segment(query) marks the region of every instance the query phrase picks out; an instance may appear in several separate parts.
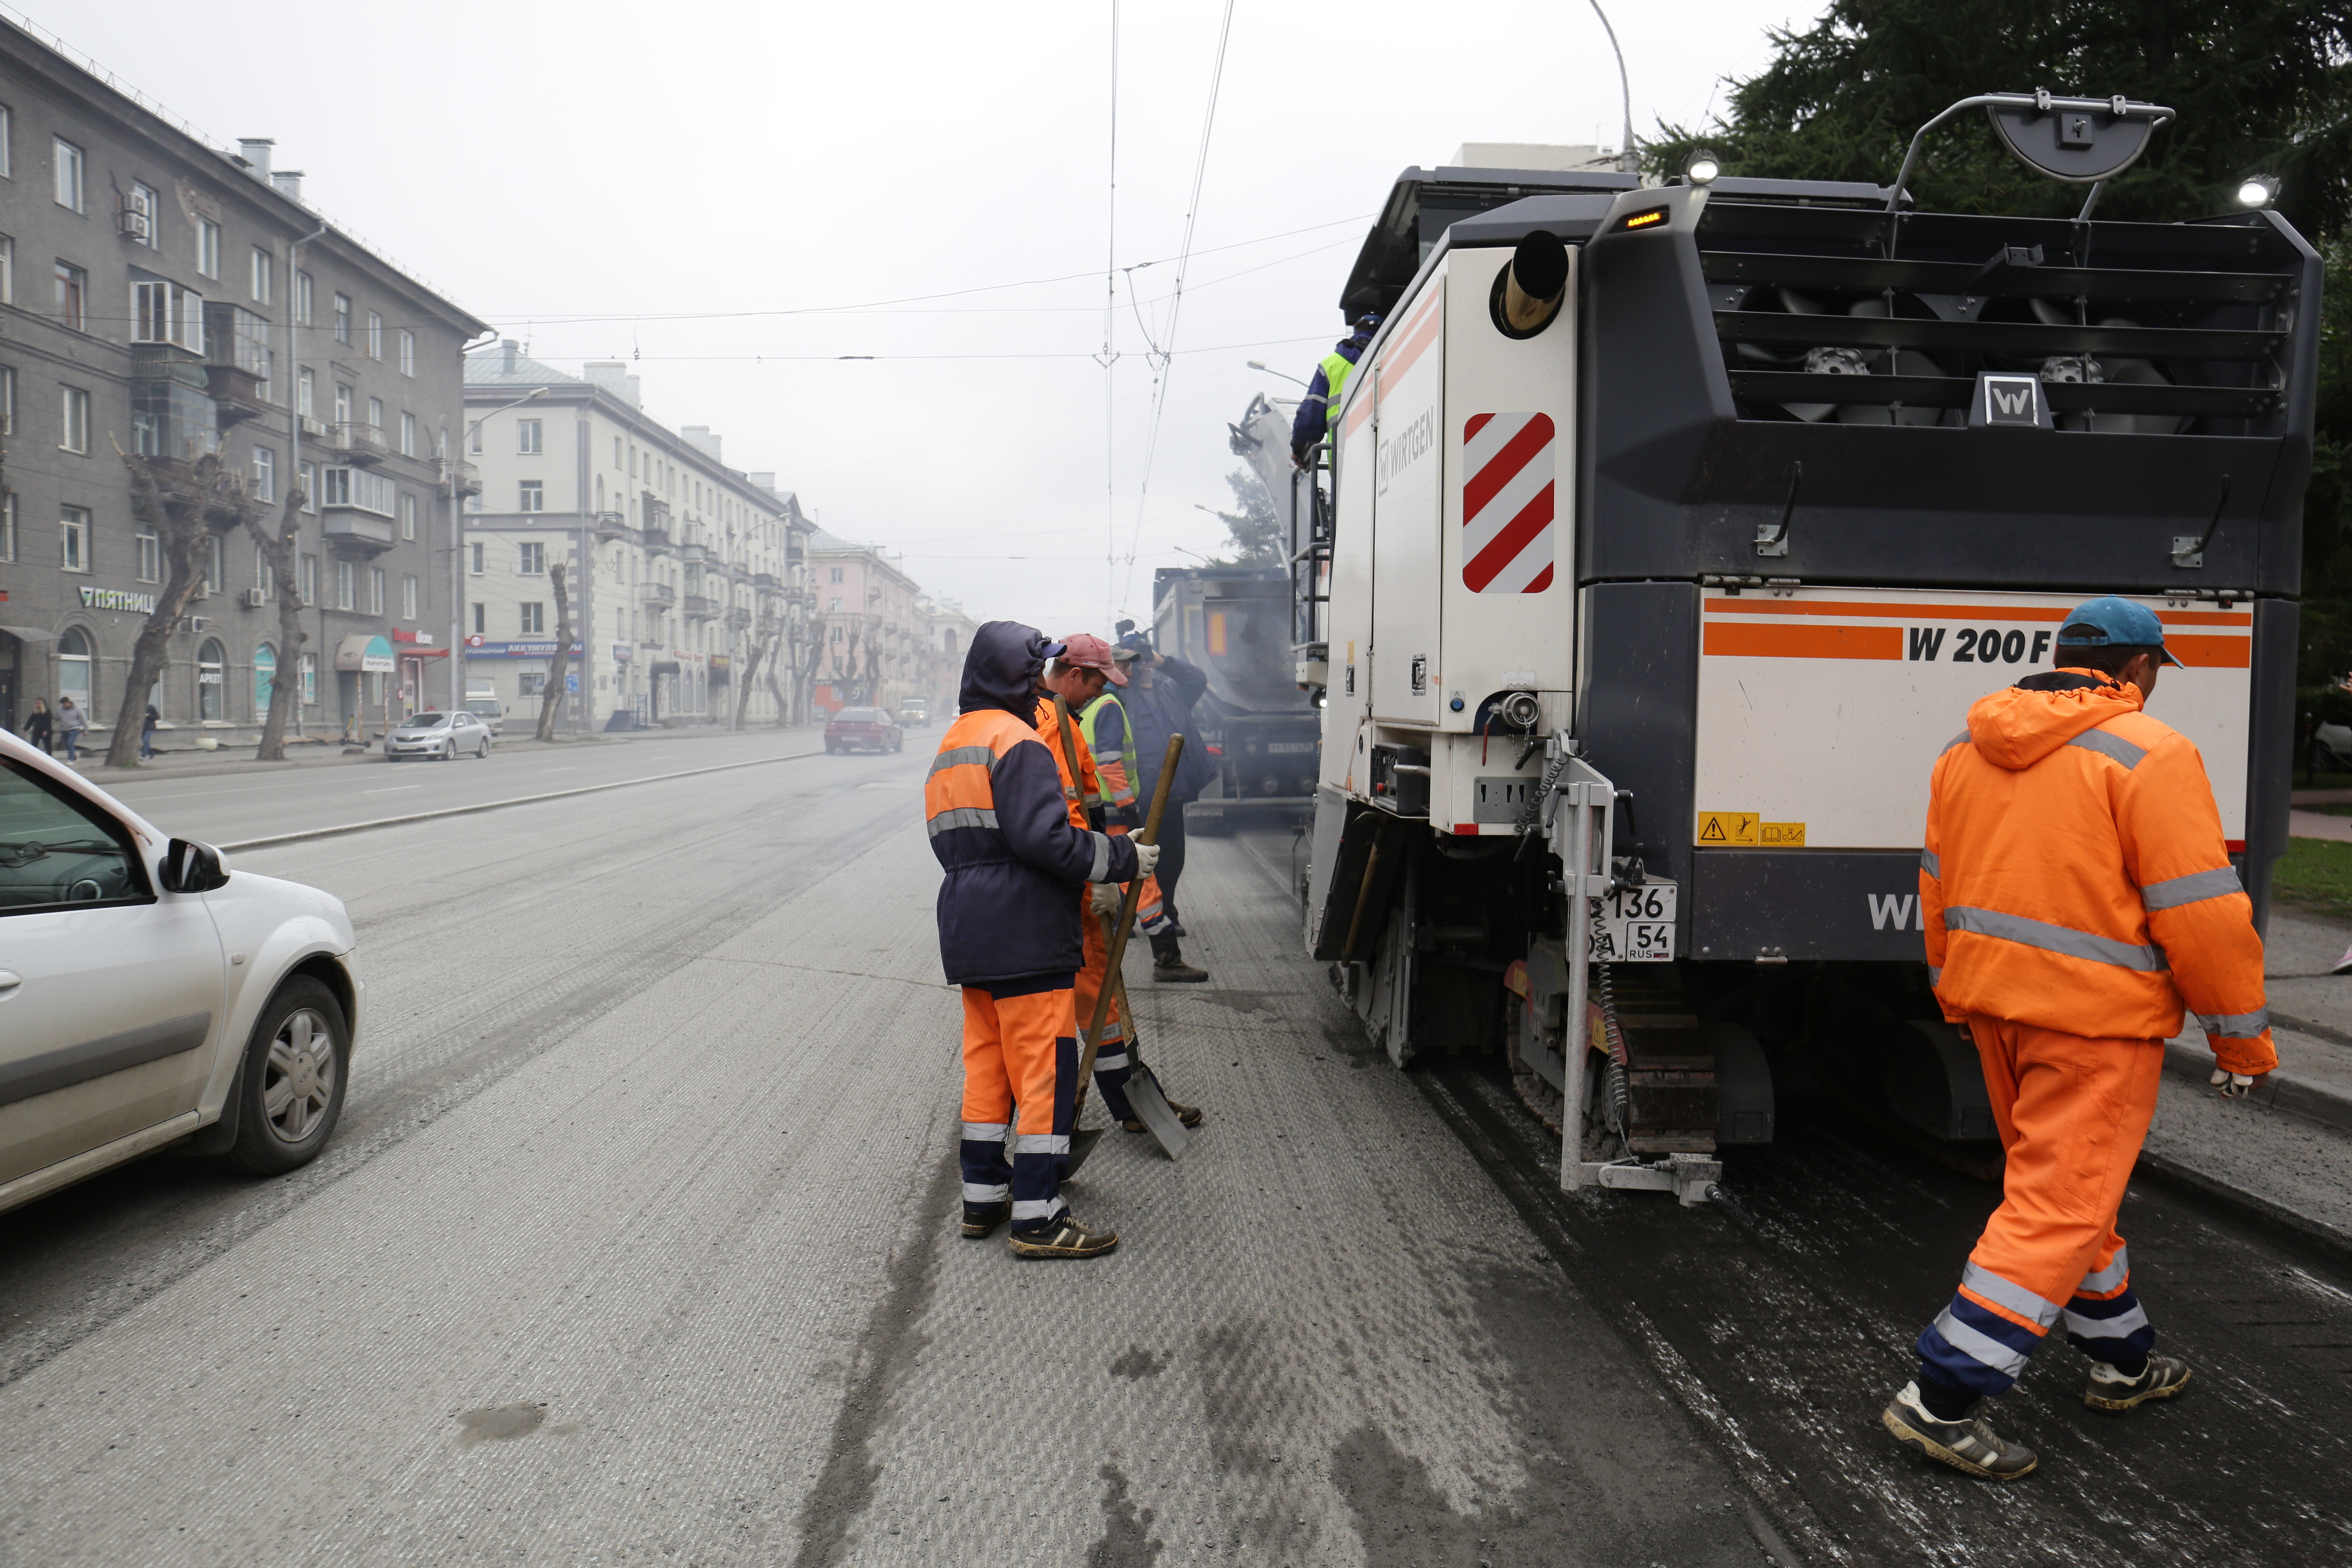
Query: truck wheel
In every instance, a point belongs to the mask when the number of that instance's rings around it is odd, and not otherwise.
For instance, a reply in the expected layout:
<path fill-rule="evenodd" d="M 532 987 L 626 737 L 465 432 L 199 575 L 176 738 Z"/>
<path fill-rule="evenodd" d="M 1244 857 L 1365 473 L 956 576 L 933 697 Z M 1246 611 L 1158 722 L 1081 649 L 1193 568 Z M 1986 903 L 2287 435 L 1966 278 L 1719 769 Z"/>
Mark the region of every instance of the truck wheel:
<path fill-rule="evenodd" d="M 226 1159 L 230 1167 L 257 1175 L 275 1175 L 292 1170 L 313 1160 L 333 1131 L 344 1100 L 351 1048 L 348 1026 L 340 1003 L 326 984 L 306 974 L 286 982 L 266 1005 L 251 1037 L 238 1079 L 238 1131 Z"/>

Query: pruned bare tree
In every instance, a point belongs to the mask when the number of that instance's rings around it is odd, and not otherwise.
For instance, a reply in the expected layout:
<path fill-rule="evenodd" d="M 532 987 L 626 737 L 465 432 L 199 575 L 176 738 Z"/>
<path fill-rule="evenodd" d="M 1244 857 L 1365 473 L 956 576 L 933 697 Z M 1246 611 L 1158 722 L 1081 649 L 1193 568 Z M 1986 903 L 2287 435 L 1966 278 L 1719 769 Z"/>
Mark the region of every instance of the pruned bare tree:
<path fill-rule="evenodd" d="M 557 712 L 565 694 L 564 685 L 570 664 L 572 636 L 565 564 L 551 562 L 548 567 L 551 591 L 557 610 L 556 647 L 542 695 L 542 703 L 535 738 L 545 742 L 553 739 Z"/>
<path fill-rule="evenodd" d="M 133 514 L 155 532 L 163 559 L 163 588 L 136 637 L 122 700 L 105 760 L 107 767 L 136 767 L 148 695 L 166 665 L 169 638 L 204 584 L 204 547 L 216 532 L 235 529 L 255 510 L 240 477 L 208 452 L 191 462 L 124 454 L 115 447 L 131 476 Z"/>
<path fill-rule="evenodd" d="M 278 621 L 278 644 L 275 656 L 269 699 L 255 758 L 260 761 L 284 761 L 285 731 L 299 700 L 299 648 L 308 638 L 299 623 L 304 606 L 299 592 L 298 542 L 300 516 L 309 500 L 299 480 L 289 488 L 274 529 L 265 525 L 264 514 L 256 509 L 244 521 L 269 570 Z"/>
<path fill-rule="evenodd" d="M 737 696 L 732 729 L 739 731 L 743 730 L 748 703 L 759 668 L 777 644 L 781 632 L 775 622 L 762 622 L 751 643 L 745 668 L 738 677 Z"/>

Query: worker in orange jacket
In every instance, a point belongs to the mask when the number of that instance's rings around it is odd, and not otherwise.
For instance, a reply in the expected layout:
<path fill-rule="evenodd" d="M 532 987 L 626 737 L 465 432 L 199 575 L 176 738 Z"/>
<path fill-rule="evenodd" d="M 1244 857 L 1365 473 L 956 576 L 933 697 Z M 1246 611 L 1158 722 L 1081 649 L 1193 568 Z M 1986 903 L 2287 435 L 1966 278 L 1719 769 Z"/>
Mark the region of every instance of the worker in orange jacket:
<path fill-rule="evenodd" d="M 1057 761 L 1073 827 L 1099 829 L 1119 837 L 1140 823 L 1131 790 L 1097 760 L 1078 716 L 1102 695 L 1108 684 L 1125 684 L 1126 675 L 1116 666 L 1109 645 L 1092 634 L 1076 634 L 1065 640 L 1063 652 L 1049 665 L 1040 683 L 1045 691 L 1036 707 L 1036 728 Z M 1104 927 L 1118 916 L 1125 892 L 1118 883 L 1090 884 L 1081 915 L 1086 954 L 1076 982 L 1076 1014 L 1081 1029 L 1089 1025 L 1108 976 L 1108 951 Z M 1125 1092 L 1133 1068 L 1128 1048 L 1128 1029 L 1114 993 L 1095 1060 L 1094 1079 L 1107 1111 L 1130 1134 L 1145 1131 Z M 1072 778 L 1053 696 L 1059 695 L 1072 716 L 1069 742 L 1078 759 L 1079 777 Z M 1199 1126 L 1203 1111 L 1171 1100 L 1170 1107 L 1185 1127 Z M 1159 902 L 1156 879 L 1147 875 L 1141 902 L 1147 908 Z"/>
<path fill-rule="evenodd" d="M 2184 1361 L 2153 1352 L 2154 1333 L 2132 1288 L 2128 1255 L 2114 1222 L 2157 1102 L 2165 1043 L 2193 1012 L 2218 1059 L 2213 1080 L 2224 1095 L 2242 1094 L 2277 1064 L 2265 1004 L 2263 950 L 2197 747 L 2143 710 L 2169 656 L 2157 616 L 2141 605 L 2109 595 L 2079 605 L 2061 626 L 2053 669 L 1979 700 L 1934 766 L 1920 880 L 1930 979 L 1943 1012 L 1975 1042 L 2006 1157 L 2003 1198 L 1979 1239 L 1949 1305 L 1918 1337 L 1919 1373 L 1882 1416 L 1897 1441 L 1972 1475 L 2007 1480 L 2032 1471 L 2037 1457 L 1970 1414 L 1977 1398 L 2009 1389 L 2045 1335 L 2063 1320 L 2068 1339 L 2093 1360 L 2085 1403 L 2119 1411 L 2178 1394 L 2190 1377 Z"/>

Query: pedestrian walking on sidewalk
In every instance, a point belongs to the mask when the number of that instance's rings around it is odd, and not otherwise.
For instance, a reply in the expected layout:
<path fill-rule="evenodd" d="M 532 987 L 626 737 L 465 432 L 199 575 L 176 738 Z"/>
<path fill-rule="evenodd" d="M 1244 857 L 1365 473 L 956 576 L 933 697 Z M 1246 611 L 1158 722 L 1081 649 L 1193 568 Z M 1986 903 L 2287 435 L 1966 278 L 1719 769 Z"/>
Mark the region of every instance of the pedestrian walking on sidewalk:
<path fill-rule="evenodd" d="M 2154 1352 L 2155 1332 L 2136 1294 L 2116 1214 L 2155 1109 L 2166 1042 L 2193 1012 L 2218 1059 L 2213 1081 L 2223 1095 L 2242 1095 L 2277 1064 L 2264 999 L 2263 951 L 2197 747 L 2143 710 L 2169 656 L 2157 616 L 2127 599 L 2103 596 L 2072 611 L 2058 635 L 2054 668 L 1979 700 L 1934 766 L 1920 879 L 1929 978 L 1944 1014 L 1975 1042 L 2006 1157 L 2003 1198 L 1979 1239 L 1950 1302 L 1917 1339 L 1918 1374 L 1885 1410 L 1882 1421 L 1900 1443 L 1976 1477 L 2010 1480 L 2033 1470 L 2038 1458 L 1971 1414 L 1979 1397 L 2007 1391 L 2053 1326 L 2092 1360 L 2084 1403 L 2117 1412 L 2178 1394 L 2191 1376 L 2183 1360 Z"/>
<path fill-rule="evenodd" d="M 88 724 L 87 714 L 68 697 L 61 697 L 55 721 L 56 730 L 64 743 L 68 763 L 78 762 L 78 746 L 79 735 Z"/>
<path fill-rule="evenodd" d="M 35 698 L 33 709 L 23 731 L 27 742 L 47 754 L 53 754 L 54 749 L 52 738 L 53 717 L 44 699 Z"/>
<path fill-rule="evenodd" d="M 1151 872 L 1158 849 L 1070 824 L 1059 769 L 1034 726 L 1037 686 L 1047 661 L 1065 650 L 1029 626 L 997 620 L 975 632 L 963 668 L 959 717 L 949 727 L 925 782 L 925 804 L 929 843 L 946 872 L 937 900 L 942 967 L 963 995 L 962 1235 L 983 1238 L 1010 1218 L 1012 1250 L 1024 1258 L 1092 1258 L 1111 1250 L 1118 1237 L 1076 1220 L 1058 1194 L 1076 1111 L 1078 1052 L 1074 984 L 1084 957 L 1080 924 L 1085 883 L 1120 883 Z"/>
<path fill-rule="evenodd" d="M 152 701 L 146 707 L 142 722 L 141 739 L 139 755 L 142 761 L 153 758 L 152 739 L 156 727 L 160 721 L 160 712 Z"/>

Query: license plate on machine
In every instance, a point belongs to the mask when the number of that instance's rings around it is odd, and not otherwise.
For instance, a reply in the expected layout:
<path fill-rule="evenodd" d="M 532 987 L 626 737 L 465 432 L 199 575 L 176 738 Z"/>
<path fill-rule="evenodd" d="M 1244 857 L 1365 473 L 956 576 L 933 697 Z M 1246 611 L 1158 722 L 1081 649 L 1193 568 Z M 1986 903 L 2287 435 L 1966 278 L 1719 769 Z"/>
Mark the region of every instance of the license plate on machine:
<path fill-rule="evenodd" d="M 1601 931 L 1587 940 L 1589 955 L 1593 960 L 1627 963 L 1672 961 L 1675 957 L 1675 937 L 1678 887 L 1671 881 L 1653 881 L 1635 888 L 1620 889 L 1601 900 Z"/>

